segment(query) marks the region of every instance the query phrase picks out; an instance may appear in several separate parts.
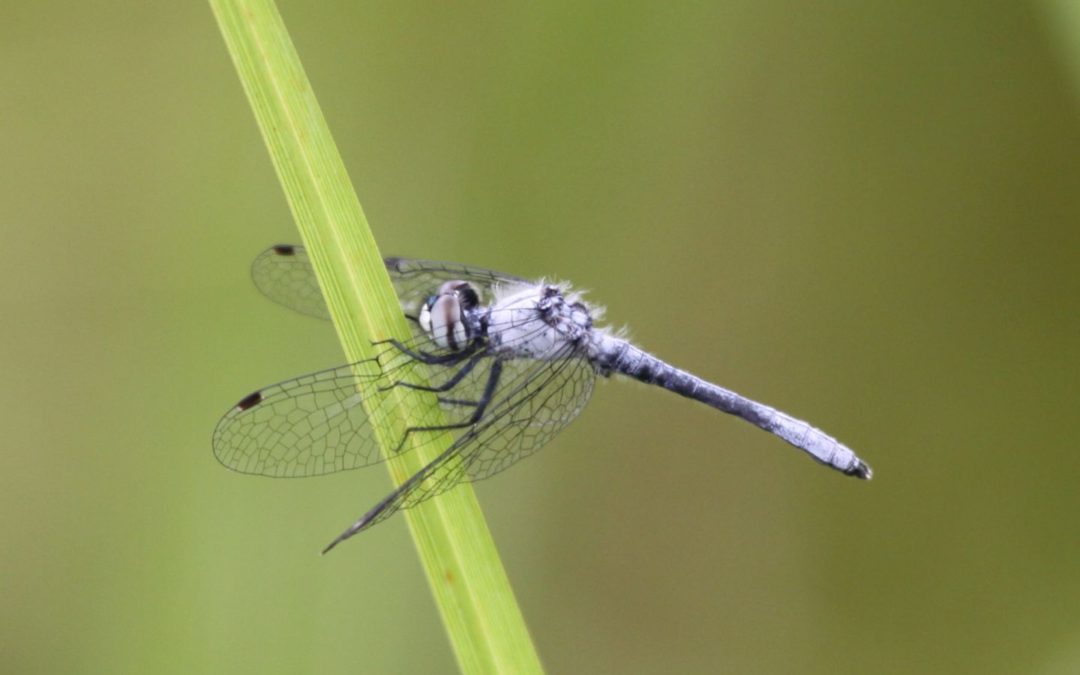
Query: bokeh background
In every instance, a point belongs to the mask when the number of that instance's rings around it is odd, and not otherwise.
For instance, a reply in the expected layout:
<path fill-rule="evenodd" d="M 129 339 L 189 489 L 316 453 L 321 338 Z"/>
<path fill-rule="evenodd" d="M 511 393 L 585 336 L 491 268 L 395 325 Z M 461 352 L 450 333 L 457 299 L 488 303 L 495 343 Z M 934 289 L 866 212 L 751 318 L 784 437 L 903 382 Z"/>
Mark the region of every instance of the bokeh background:
<path fill-rule="evenodd" d="M 384 252 L 469 262 L 530 276 L 555 275 L 587 288 L 644 347 L 695 372 L 811 421 L 855 447 L 876 469 L 873 483 L 853 481 L 818 467 L 778 440 L 712 410 L 639 385 L 605 381 L 583 417 L 539 455 L 477 489 L 543 660 L 553 673 L 1080 673 L 1080 460 L 1076 440 L 1080 330 L 1080 19 L 1072 2 L 755 3 L 301 3 L 280 4 Z M 299 482 L 233 475 L 212 458 L 209 435 L 220 414 L 253 388 L 342 361 L 332 328 L 266 303 L 249 283 L 248 264 L 266 245 L 298 239 L 272 168 L 208 7 L 203 3 L 4 3 L 0 25 L 0 374 L 0 671 L 16 673 L 443 673 L 456 667 L 401 517 L 320 559 L 316 552 L 391 486 L 380 468 Z"/>

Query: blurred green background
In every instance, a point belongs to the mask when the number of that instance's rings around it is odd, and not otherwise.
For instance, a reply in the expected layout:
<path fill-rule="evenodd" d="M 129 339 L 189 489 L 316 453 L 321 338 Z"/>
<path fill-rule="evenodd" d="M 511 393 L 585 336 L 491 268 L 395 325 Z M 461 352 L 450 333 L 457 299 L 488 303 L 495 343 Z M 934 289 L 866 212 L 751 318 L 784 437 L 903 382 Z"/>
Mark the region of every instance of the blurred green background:
<path fill-rule="evenodd" d="M 477 489 L 542 657 L 552 673 L 1080 673 L 1080 464 L 1075 437 L 1080 367 L 1080 110 L 1079 19 L 1068 3 L 719 3 L 299 3 L 280 4 L 384 253 L 458 260 L 530 276 L 558 276 L 586 288 L 644 347 L 694 372 L 811 421 L 853 446 L 877 471 L 871 484 L 841 478 L 750 426 L 658 390 L 605 381 L 584 416 L 535 458 Z M 0 291 L 3 448 L 0 452 L 0 671 L 15 673 L 453 673 L 454 660 L 400 516 L 321 559 L 316 552 L 390 488 L 381 468 L 298 482 L 233 475 L 212 458 L 209 435 L 220 414 L 251 389 L 341 361 L 333 329 L 264 302 L 248 280 L 248 264 L 266 245 L 298 239 L 270 163 L 208 7 L 202 3 L 5 3 L 0 24 Z"/>

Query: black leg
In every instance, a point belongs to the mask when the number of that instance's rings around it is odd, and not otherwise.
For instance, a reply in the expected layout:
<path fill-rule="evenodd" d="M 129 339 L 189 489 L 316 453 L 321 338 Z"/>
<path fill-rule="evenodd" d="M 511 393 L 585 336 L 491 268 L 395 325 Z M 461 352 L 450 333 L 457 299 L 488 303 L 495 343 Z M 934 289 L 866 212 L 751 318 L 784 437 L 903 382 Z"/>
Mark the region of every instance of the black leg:
<path fill-rule="evenodd" d="M 466 400 L 462 399 L 455 399 L 443 397 L 438 397 L 439 404 L 464 407 L 474 407 L 478 405 L 477 401 Z"/>
<path fill-rule="evenodd" d="M 389 385 L 378 387 L 381 392 L 399 386 L 416 390 L 432 392 L 447 392 L 463 380 L 475 367 L 485 354 L 479 353 L 473 355 L 460 370 L 442 384 L 437 386 L 430 386 L 422 385 L 400 381 L 396 381 Z"/>
<path fill-rule="evenodd" d="M 395 453 L 401 451 L 411 433 L 417 432 L 444 431 L 466 428 L 476 424 L 482 417 L 492 399 L 498 384 L 502 369 L 502 362 L 496 358 L 492 363 L 484 390 L 479 401 L 475 403 L 476 407 L 469 419 L 460 423 L 439 426 L 417 427 L 407 428 L 395 450 Z"/>
<path fill-rule="evenodd" d="M 402 343 L 395 339 L 381 340 L 379 344 L 388 343 L 400 352 L 408 356 L 413 359 L 429 365 L 441 365 L 457 363 L 467 358 L 476 352 L 479 345 L 475 342 L 469 345 L 464 349 L 460 351 L 443 354 L 433 354 L 421 351 L 413 350 Z"/>

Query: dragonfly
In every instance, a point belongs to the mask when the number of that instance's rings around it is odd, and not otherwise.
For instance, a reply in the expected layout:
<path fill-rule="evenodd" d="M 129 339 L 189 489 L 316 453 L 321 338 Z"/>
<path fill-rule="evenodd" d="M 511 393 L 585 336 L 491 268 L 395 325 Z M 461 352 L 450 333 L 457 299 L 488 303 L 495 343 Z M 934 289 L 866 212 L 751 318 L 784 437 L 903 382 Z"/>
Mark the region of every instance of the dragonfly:
<path fill-rule="evenodd" d="M 595 325 L 603 313 L 568 284 L 537 281 L 468 265 L 395 257 L 384 260 L 412 334 L 408 341 L 386 340 L 372 359 L 309 374 L 255 391 L 243 398 L 222 417 L 213 433 L 213 452 L 223 465 L 238 472 L 275 477 L 316 476 L 378 464 L 394 454 L 442 441 L 447 448 L 370 509 L 323 549 L 323 553 L 403 509 L 411 508 L 461 483 L 489 478 L 537 451 L 577 417 L 590 399 L 597 377 L 622 376 L 665 389 L 737 417 L 775 435 L 825 465 L 854 478 L 871 479 L 872 469 L 845 445 L 810 424 L 679 369 L 640 348 L 609 327 Z M 307 252 L 298 245 L 277 245 L 259 254 L 251 268 L 256 287 L 268 298 L 302 314 L 325 319 L 330 318 Z M 433 396 L 445 419 L 431 425 L 404 427 L 389 454 L 382 452 L 369 413 L 401 418 L 403 405 L 431 405 Z M 396 388 L 413 389 L 413 397 L 388 395 Z"/>

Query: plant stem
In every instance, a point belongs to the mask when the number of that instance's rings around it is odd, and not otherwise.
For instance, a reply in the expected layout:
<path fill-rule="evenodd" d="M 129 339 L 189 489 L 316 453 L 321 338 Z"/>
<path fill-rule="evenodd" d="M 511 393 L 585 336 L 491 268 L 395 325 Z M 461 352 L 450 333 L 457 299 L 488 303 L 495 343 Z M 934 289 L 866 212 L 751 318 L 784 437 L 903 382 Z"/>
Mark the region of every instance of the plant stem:
<path fill-rule="evenodd" d="M 209 0 L 261 130 L 299 230 L 310 256 L 346 354 L 352 363 L 373 357 L 371 341 L 388 338 L 407 339 L 409 331 L 367 222 L 317 102 L 278 11 L 271 0 Z M 471 486 L 463 485 L 404 513 L 460 666 L 463 672 L 542 672 L 538 658 Z M 439 419 L 441 414 L 433 397 L 420 398 L 417 392 L 397 386 L 389 395 L 402 397 L 402 405 L 382 406 L 383 410 L 409 411 L 409 417 L 380 418 L 378 405 L 367 409 L 383 449 L 393 448 L 402 428 Z M 434 443 L 387 459 L 391 474 L 398 485 L 445 448 Z"/>

